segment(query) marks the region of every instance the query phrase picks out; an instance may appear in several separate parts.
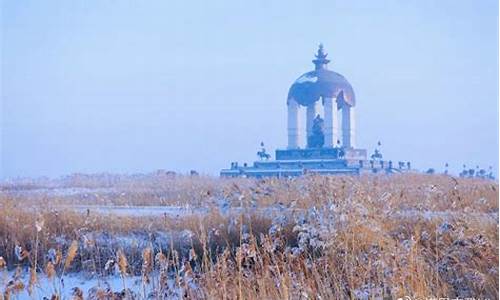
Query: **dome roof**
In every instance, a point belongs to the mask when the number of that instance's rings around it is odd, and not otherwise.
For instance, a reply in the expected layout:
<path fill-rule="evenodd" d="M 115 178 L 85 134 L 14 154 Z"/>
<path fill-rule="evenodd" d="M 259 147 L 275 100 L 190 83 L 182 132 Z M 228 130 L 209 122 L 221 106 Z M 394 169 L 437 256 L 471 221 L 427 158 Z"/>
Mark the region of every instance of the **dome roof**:
<path fill-rule="evenodd" d="M 321 44 L 314 62 L 316 66 L 315 70 L 306 73 L 299 77 L 291 86 L 288 95 L 288 99 L 294 99 L 301 105 L 306 106 L 320 99 L 320 97 L 325 97 L 336 98 L 351 106 L 355 106 L 355 97 L 353 89 L 349 82 L 340 74 L 327 69 L 326 66 L 329 61 L 326 57 L 328 55 L 323 52 L 323 47 Z"/>

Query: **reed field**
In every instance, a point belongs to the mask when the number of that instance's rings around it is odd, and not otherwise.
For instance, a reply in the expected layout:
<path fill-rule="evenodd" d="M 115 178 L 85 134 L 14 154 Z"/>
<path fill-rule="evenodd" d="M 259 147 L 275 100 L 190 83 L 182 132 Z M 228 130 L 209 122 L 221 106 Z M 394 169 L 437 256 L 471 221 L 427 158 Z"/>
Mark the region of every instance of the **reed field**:
<path fill-rule="evenodd" d="M 455 298 L 498 299 L 499 284 L 498 185 L 496 181 L 421 174 L 379 175 L 354 177 L 309 175 L 292 179 L 225 179 L 201 176 L 183 176 L 162 172 L 144 175 L 74 175 L 58 179 L 17 180 L 0 184 L 0 299 L 326 299 L 376 299 Z"/>

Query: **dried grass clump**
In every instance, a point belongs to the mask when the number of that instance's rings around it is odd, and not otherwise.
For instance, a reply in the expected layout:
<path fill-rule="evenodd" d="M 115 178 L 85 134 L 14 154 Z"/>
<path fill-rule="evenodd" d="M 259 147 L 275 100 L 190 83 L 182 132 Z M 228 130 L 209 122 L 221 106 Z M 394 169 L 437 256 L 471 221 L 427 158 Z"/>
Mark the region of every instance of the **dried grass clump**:
<path fill-rule="evenodd" d="M 68 251 L 64 264 L 64 270 L 70 269 L 69 268 L 71 264 L 75 258 L 78 250 L 78 240 L 77 242 L 76 240 L 72 242 L 68 250 Z"/>
<path fill-rule="evenodd" d="M 45 276 L 54 282 L 53 296 L 63 298 L 59 283 L 68 271 L 82 272 L 105 281 L 108 276 L 120 276 L 124 283 L 118 292 L 100 285 L 88 291 L 73 289 L 73 298 L 98 299 L 116 297 L 142 299 L 155 298 L 226 299 L 356 299 L 412 297 L 468 297 L 496 299 L 498 295 L 498 183 L 486 180 L 462 179 L 438 175 L 405 174 L 392 176 L 333 177 L 307 176 L 301 178 L 260 180 L 159 176 L 135 178 L 106 176 L 95 178 L 87 176 L 73 177 L 64 184 L 51 182 L 55 186 L 78 186 L 96 190 L 61 196 L 21 193 L 15 187 L 0 196 L 0 231 L 0 268 L 30 267 L 32 271 L 27 281 L 14 274 L 0 289 L 6 298 L 28 288 L 36 290 L 37 270 L 44 269 Z M 109 214 L 71 209 L 68 204 L 77 205 L 99 204 L 156 205 L 178 205 L 192 209 L 203 209 L 202 213 L 185 215 L 143 216 Z M 132 276 L 140 276 L 142 291 L 132 291 L 125 281 Z M 32 183 L 31 187 L 41 187 L 43 183 Z"/>

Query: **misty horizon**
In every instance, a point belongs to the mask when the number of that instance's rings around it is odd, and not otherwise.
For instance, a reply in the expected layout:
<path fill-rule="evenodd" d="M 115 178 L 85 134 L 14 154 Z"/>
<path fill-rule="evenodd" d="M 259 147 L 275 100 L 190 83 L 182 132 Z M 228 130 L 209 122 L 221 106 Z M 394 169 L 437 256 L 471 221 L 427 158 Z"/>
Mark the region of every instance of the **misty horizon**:
<path fill-rule="evenodd" d="M 215 175 L 233 161 L 253 163 L 262 140 L 274 158 L 274 150 L 286 148 L 286 97 L 291 84 L 304 73 L 313 69 L 312 59 L 319 43 L 323 43 L 331 63 L 328 68 L 344 75 L 352 85 L 357 101 L 357 145 L 371 153 L 380 140 L 385 158 L 395 161 L 411 161 L 414 167 L 423 171 L 433 168 L 440 173 L 447 162 L 451 173 L 457 174 L 465 163 L 469 169 L 493 167 L 494 173 L 498 173 L 498 3 L 494 1 L 385 1 L 384 4 L 318 1 L 312 4 L 297 2 L 200 2 L 172 3 L 157 1 L 139 4 L 127 1 L 81 2 L 26 2 L 4 1 L 2 5 L 1 46 L 1 155 L 0 178 L 58 176 L 74 173 L 146 173 L 161 169 L 184 173 L 195 170 L 203 174 Z"/>

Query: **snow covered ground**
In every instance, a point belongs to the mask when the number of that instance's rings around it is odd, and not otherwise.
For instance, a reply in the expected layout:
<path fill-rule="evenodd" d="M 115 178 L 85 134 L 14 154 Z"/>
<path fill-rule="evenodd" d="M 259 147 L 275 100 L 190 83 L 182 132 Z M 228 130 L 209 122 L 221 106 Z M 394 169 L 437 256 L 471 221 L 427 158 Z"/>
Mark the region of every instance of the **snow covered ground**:
<path fill-rule="evenodd" d="M 122 278 L 116 275 L 104 277 L 105 278 L 88 277 L 82 274 L 70 274 L 66 275 L 62 278 L 49 279 L 42 274 L 39 274 L 37 283 L 33 287 L 31 296 L 26 287 L 17 293 L 12 293 L 13 299 L 25 300 L 32 299 L 44 299 L 44 297 L 50 299 L 53 294 L 60 293 L 62 299 L 72 299 L 72 296 L 75 292 L 74 288 L 78 287 L 83 293 L 85 299 L 90 295 L 91 289 L 100 288 L 104 290 L 110 290 L 114 292 L 121 292 L 124 288 L 124 284 L 128 290 L 141 291 L 143 288 L 141 277 L 137 276 L 129 276 Z M 13 277 L 15 272 L 11 271 L 2 273 L 2 279 L 5 286 Z M 27 286 L 29 281 L 29 273 L 25 271 L 17 278 Z"/>
<path fill-rule="evenodd" d="M 106 205 L 61 205 L 60 208 L 65 209 L 69 209 L 81 212 L 97 213 L 101 214 L 125 216 L 162 216 L 179 217 L 196 214 L 204 214 L 209 212 L 209 209 L 184 206 L 128 206 Z M 422 218 L 427 220 L 436 219 L 462 219 L 469 218 L 480 219 L 484 221 L 499 222 L 499 216 L 498 212 L 486 213 L 481 213 L 471 212 L 467 213 L 454 211 L 423 211 L 412 209 L 391 212 L 393 217 L 404 218 Z M 306 211 L 298 208 L 288 209 L 280 207 L 268 207 L 266 208 L 252 208 L 252 212 L 258 212 L 267 216 L 276 214 L 277 212 L 288 213 Z M 244 208 L 238 207 L 228 207 L 222 206 L 218 208 L 222 214 L 232 213 L 233 214 L 244 212 Z"/>
<path fill-rule="evenodd" d="M 106 205 L 61 205 L 60 208 L 65 209 L 71 209 L 80 212 L 84 212 L 115 215 L 126 216 L 158 216 L 162 215 L 175 216 L 183 216 L 191 214 L 205 213 L 208 210 L 201 208 L 194 208 L 187 206 L 183 207 L 179 206 L 128 206 Z"/>
<path fill-rule="evenodd" d="M 60 300 L 73 299 L 77 293 L 81 293 L 84 299 L 101 299 L 95 295 L 101 292 L 101 294 L 122 296 L 125 292 L 130 293 L 131 299 L 148 299 L 152 296 L 158 285 L 158 277 L 150 277 L 151 280 L 147 283 L 143 281 L 141 276 L 132 276 L 128 275 L 124 277 L 117 275 L 112 275 L 100 277 L 87 275 L 83 273 L 71 274 L 67 274 L 60 278 L 49 279 L 44 274 L 39 274 L 30 294 L 28 287 L 29 283 L 29 272 L 26 270 L 16 277 L 17 282 L 22 282 L 26 287 L 16 292 L 11 292 L 12 299 L 24 300 L 43 299 L 51 299 L 52 295 L 57 294 L 61 296 Z M 174 286 L 175 282 L 173 276 L 167 281 L 168 291 L 163 292 L 167 299 L 182 299 L 182 289 Z M 0 283 L 6 286 L 15 278 L 15 271 L 0 273 Z M 119 297 L 111 299 L 123 299 Z"/>

